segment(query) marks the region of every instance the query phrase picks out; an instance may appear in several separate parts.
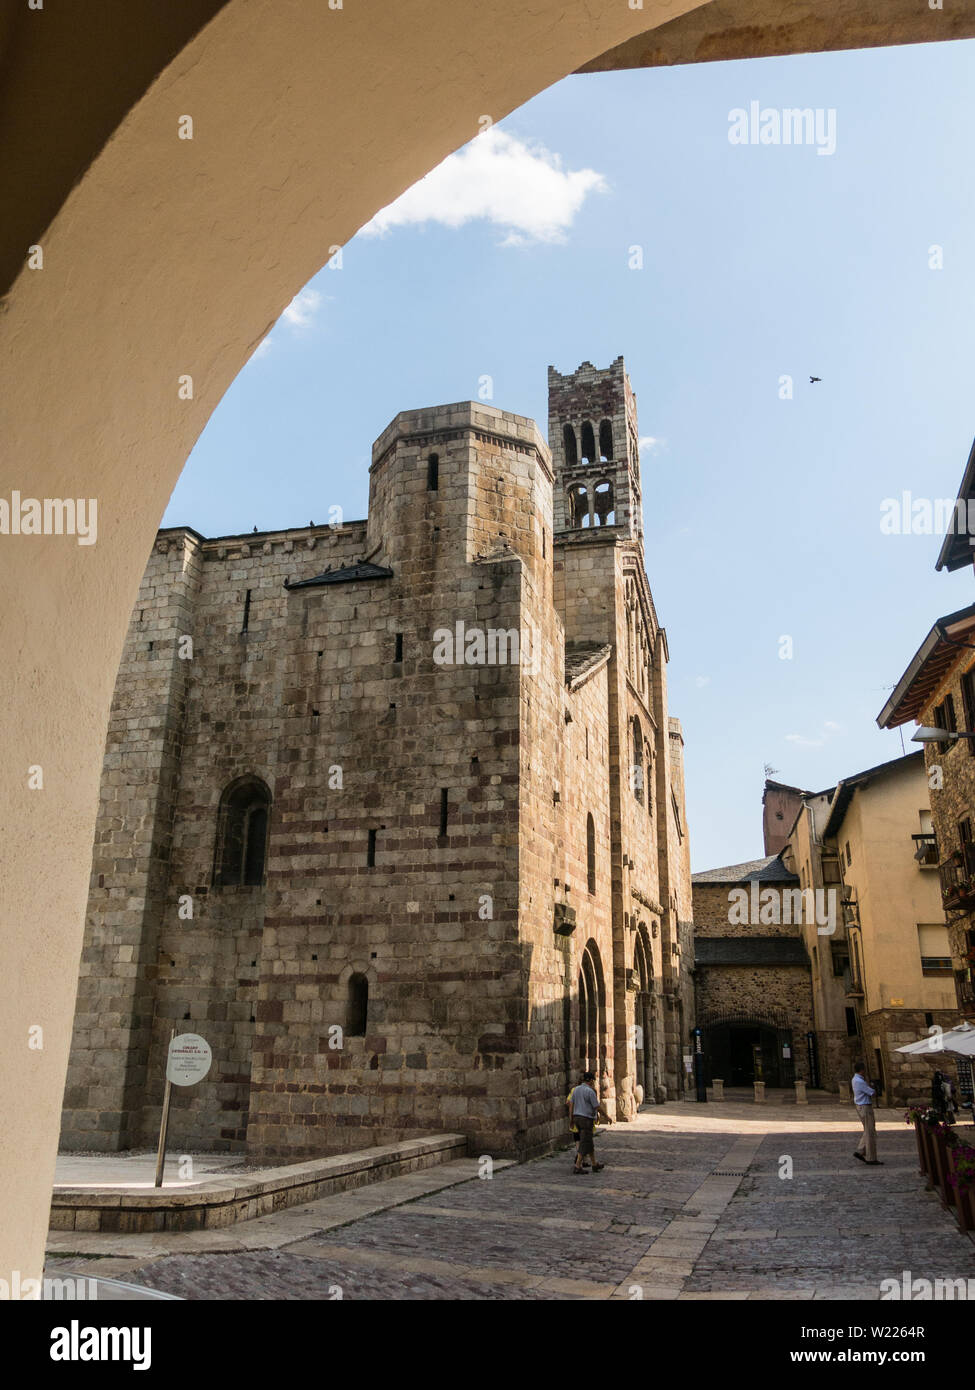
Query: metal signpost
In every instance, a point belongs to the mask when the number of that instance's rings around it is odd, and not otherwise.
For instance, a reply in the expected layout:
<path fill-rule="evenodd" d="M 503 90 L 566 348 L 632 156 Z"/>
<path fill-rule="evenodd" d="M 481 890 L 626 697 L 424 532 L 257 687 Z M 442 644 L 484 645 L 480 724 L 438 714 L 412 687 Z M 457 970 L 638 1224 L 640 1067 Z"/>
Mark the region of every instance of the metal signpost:
<path fill-rule="evenodd" d="M 694 1057 L 694 1062 L 696 1089 L 696 1098 L 698 1102 L 707 1102 L 707 1090 L 704 1063 L 702 1039 L 702 1030 L 699 1026 L 694 1031 L 695 1050 Z"/>
<path fill-rule="evenodd" d="M 174 1026 L 170 1039 L 167 1056 L 166 1079 L 161 1119 L 155 1178 L 155 1187 L 162 1187 L 172 1085 L 189 1086 L 203 1079 L 209 1071 L 212 1061 L 212 1051 L 206 1040 L 197 1034 L 187 1033 L 178 1035 Z"/>

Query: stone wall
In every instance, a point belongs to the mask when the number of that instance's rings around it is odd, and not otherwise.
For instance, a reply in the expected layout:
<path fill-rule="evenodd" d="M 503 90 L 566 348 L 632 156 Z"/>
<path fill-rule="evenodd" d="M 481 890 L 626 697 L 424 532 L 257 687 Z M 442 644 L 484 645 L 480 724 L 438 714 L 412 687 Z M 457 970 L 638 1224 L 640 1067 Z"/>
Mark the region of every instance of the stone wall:
<path fill-rule="evenodd" d="M 699 972 L 696 994 L 699 1015 L 713 1017 L 740 1014 L 762 1021 L 781 1015 L 785 1017 L 792 1031 L 797 1060 L 803 1060 L 806 1033 L 813 1029 L 812 1003 L 809 970 L 801 966 L 710 966 Z"/>
<path fill-rule="evenodd" d="M 941 864 L 962 847 L 959 821 L 968 817 L 975 827 L 975 740 L 960 739 L 944 751 L 936 744 L 924 744 L 925 764 L 928 780 L 932 818 Z M 972 963 L 968 958 L 969 940 L 975 940 L 975 909 L 966 911 L 955 908 L 946 913 L 953 967 L 956 973 L 959 1002 L 968 1017 L 975 1017 L 975 990 L 972 985 Z M 934 709 L 950 695 L 954 703 L 957 727 L 965 729 L 965 717 L 961 686 L 962 675 L 973 666 L 972 654 L 965 651 L 930 698 L 919 717 L 919 723 L 935 726 Z"/>
<path fill-rule="evenodd" d="M 374 445 L 368 522 L 206 540 L 181 528 L 159 533 L 120 670 L 98 827 L 84 968 L 65 1109 L 65 1143 L 116 1148 L 153 1140 L 162 1102 L 166 1051 L 172 1030 L 202 1032 L 214 1050 L 206 1080 L 172 1096 L 171 1143 L 279 1156 L 323 1154 L 445 1130 L 465 1133 L 475 1153 L 522 1154 L 548 1149 L 564 1135 L 564 1095 L 582 1060 L 579 983 L 583 957 L 594 963 L 600 991 L 598 1070 L 602 1101 L 624 1119 L 634 1114 L 638 1083 L 650 1099 L 676 1093 L 686 972 L 686 839 L 679 734 L 669 727 L 663 666 L 666 656 L 637 542 L 618 531 L 564 537 L 553 530 L 553 467 L 533 422 L 473 402 L 399 414 Z M 222 797 L 241 778 L 260 780 L 271 800 L 264 881 L 227 885 L 215 875 Z M 369 990 L 365 1033 L 356 1036 L 350 981 L 364 977 Z M 635 720 L 643 732 L 646 782 L 632 785 Z M 593 824 L 594 879 L 590 885 L 589 816 Z"/>
<path fill-rule="evenodd" d="M 899 1053 L 897 1049 L 926 1035 L 932 1023 L 948 1031 L 957 1021 L 957 1011 L 932 1011 L 930 1025 L 925 1011 L 905 1009 L 876 1010 L 865 1015 L 862 1022 L 863 1038 L 866 1054 L 854 1058 L 865 1062 L 868 1076 L 875 1080 L 879 1071 L 875 1051 L 881 1051 L 886 1088 L 879 1101 L 886 1106 L 930 1105 L 931 1101 L 931 1081 L 934 1070 L 943 1070 L 956 1077 L 955 1058 L 943 1051 L 908 1054 Z"/>

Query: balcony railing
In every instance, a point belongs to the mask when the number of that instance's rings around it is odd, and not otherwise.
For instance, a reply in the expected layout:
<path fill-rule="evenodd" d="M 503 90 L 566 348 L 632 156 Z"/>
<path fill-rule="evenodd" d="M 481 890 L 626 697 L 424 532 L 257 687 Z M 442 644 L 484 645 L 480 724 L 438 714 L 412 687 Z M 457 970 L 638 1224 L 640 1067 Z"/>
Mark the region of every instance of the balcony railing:
<path fill-rule="evenodd" d="M 975 843 L 967 842 L 939 865 L 943 903 L 945 907 L 975 908 Z"/>
<path fill-rule="evenodd" d="M 915 846 L 915 858 L 921 867 L 939 867 L 939 857 L 936 836 L 932 833 L 925 833 L 912 835 Z"/>

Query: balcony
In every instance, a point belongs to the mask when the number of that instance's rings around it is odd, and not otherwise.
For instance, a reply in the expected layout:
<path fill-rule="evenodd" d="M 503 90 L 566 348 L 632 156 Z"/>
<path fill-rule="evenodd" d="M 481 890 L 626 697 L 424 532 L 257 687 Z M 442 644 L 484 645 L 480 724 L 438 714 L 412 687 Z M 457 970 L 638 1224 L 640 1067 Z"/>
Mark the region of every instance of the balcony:
<path fill-rule="evenodd" d="M 912 834 L 915 847 L 914 857 L 922 868 L 939 868 L 939 857 L 936 836 L 932 833 Z"/>
<path fill-rule="evenodd" d="M 967 842 L 939 865 L 943 903 L 946 908 L 956 908 L 966 910 L 975 909 L 975 843 Z"/>

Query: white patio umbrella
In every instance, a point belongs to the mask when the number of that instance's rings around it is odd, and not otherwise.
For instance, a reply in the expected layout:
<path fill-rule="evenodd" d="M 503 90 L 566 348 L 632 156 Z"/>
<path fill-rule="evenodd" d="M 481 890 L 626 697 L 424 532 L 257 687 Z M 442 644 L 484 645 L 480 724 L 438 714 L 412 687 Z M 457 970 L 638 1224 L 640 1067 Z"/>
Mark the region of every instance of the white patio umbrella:
<path fill-rule="evenodd" d="M 966 1056 L 975 1056 L 975 1027 L 963 1021 L 951 1029 L 943 1031 L 933 1031 L 915 1042 L 898 1048 L 898 1052 L 916 1054 L 935 1054 L 946 1051 Z"/>

